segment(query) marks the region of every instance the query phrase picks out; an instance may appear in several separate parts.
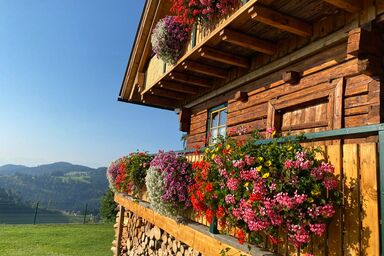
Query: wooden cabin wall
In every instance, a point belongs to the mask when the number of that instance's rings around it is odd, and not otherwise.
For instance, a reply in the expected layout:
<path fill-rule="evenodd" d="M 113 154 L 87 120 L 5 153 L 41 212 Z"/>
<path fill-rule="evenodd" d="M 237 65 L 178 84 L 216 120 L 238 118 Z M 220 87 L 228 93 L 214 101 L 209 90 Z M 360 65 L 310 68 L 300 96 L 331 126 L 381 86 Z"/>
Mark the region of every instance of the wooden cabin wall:
<path fill-rule="evenodd" d="M 315 132 L 334 129 L 380 123 L 381 119 L 380 108 L 381 83 L 380 74 L 373 74 L 370 70 L 362 68 L 364 59 L 347 53 L 347 42 L 343 42 L 283 69 L 298 71 L 302 76 L 298 84 L 290 84 L 282 81 L 282 72 L 276 72 L 222 95 L 203 103 L 192 109 L 190 128 L 187 140 L 187 148 L 203 147 L 206 141 L 208 109 L 217 105 L 228 102 L 228 116 L 227 125 L 228 129 L 236 129 L 241 126 L 246 127 L 248 131 L 257 130 L 263 132 L 269 127 L 273 126 L 283 132 L 302 133 Z M 248 100 L 245 102 L 234 100 L 236 91 L 243 91 L 248 93 Z"/>

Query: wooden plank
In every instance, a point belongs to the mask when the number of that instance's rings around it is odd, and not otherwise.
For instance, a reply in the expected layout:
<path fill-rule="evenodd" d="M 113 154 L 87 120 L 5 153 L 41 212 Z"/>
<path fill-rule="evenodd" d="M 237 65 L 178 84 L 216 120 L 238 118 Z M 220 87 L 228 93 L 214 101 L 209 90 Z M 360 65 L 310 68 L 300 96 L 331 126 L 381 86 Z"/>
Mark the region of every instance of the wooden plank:
<path fill-rule="evenodd" d="M 358 144 L 344 144 L 343 147 L 343 161 L 344 183 L 344 210 L 345 214 L 344 219 L 345 224 L 344 227 L 344 235 L 343 240 L 344 248 L 344 252 L 348 255 L 354 256 L 355 255 L 360 255 L 360 238 L 361 240 L 360 231 L 361 224 L 360 215 L 359 180 L 359 163 Z"/>
<path fill-rule="evenodd" d="M 281 130 L 282 131 L 290 131 L 306 129 L 321 127 L 327 127 L 328 125 L 328 121 L 315 121 L 311 122 L 299 123 L 298 124 L 283 126 Z"/>
<path fill-rule="evenodd" d="M 255 4 L 249 11 L 252 19 L 263 23 L 294 34 L 304 37 L 311 37 L 313 29 L 311 24 L 296 18 L 287 15 L 274 10 L 270 8 L 264 6 L 260 4 Z"/>
<path fill-rule="evenodd" d="M 172 72 L 168 75 L 170 79 L 175 81 L 180 82 L 191 85 L 193 85 L 206 88 L 210 88 L 212 85 L 212 81 L 206 78 L 202 78 L 194 76 L 189 76 L 185 74 L 176 72 Z"/>
<path fill-rule="evenodd" d="M 338 129 L 342 128 L 343 112 L 343 100 L 344 82 L 344 78 L 340 78 L 332 82 L 335 86 L 334 93 L 334 98 L 333 107 L 334 105 L 333 114 L 333 129 Z"/>
<path fill-rule="evenodd" d="M 232 54 L 215 49 L 210 47 L 204 46 L 205 47 L 201 47 L 198 51 L 202 57 L 208 59 L 235 66 L 243 68 L 249 68 L 250 66 L 250 62 L 247 58 Z"/>
<path fill-rule="evenodd" d="M 223 79 L 227 78 L 228 74 L 229 73 L 225 70 L 212 66 L 196 62 L 192 61 L 186 61 L 182 63 L 182 65 L 184 68 L 184 69 L 192 71 L 209 76 Z"/>
<path fill-rule="evenodd" d="M 234 30 L 226 28 L 227 29 L 222 30 L 219 35 L 223 41 L 242 47 L 253 50 L 270 55 L 272 55 L 276 52 L 276 48 L 275 44 L 264 40 L 262 40 Z"/>
<path fill-rule="evenodd" d="M 260 256 L 268 253 L 254 246 L 251 247 L 251 250 L 248 254 L 246 245 L 239 245 L 240 248 L 245 248 L 242 250 L 231 245 L 236 244 L 235 239 L 232 239 L 225 235 L 212 235 L 208 232 L 208 228 L 197 224 L 190 224 L 186 225 L 179 223 L 172 219 L 159 214 L 150 209 L 148 204 L 139 204 L 129 199 L 118 194 L 115 194 L 115 201 L 119 204 L 123 206 L 128 210 L 141 217 L 163 230 L 169 234 L 175 237 L 175 239 L 188 245 L 207 256 L 215 256 L 219 255 L 220 251 L 229 247 L 231 255 L 238 256 L 242 255 L 247 256 L 256 255 Z M 228 240 L 232 240 L 232 242 L 228 242 Z M 150 215 L 149 219 L 146 218 Z"/>
<path fill-rule="evenodd" d="M 342 208 L 337 209 L 334 217 L 328 228 L 328 248 L 329 256 L 342 256 L 343 229 L 343 225 L 342 220 L 343 212 Z M 343 166 L 342 158 L 343 159 L 342 151 L 342 147 L 340 143 L 333 145 L 327 145 L 327 149 L 328 160 L 334 167 L 335 174 L 341 181 L 343 176 L 342 170 Z M 342 187 L 340 183 L 339 188 L 342 192 Z"/>
<path fill-rule="evenodd" d="M 125 210 L 124 206 L 120 205 L 119 206 L 119 215 L 118 230 L 117 243 L 116 247 L 117 256 L 120 255 L 121 251 L 122 232 L 123 228 L 124 220 Z"/>
<path fill-rule="evenodd" d="M 361 8 L 361 0 L 324 0 L 324 1 L 341 9 L 351 13 L 358 12 Z"/>
<path fill-rule="evenodd" d="M 379 227 L 378 192 L 377 185 L 378 157 L 376 143 L 368 143 L 366 144 L 361 144 L 360 147 L 361 186 L 362 212 L 362 255 L 379 255 L 379 250 L 380 246 L 379 239 Z"/>
<path fill-rule="evenodd" d="M 159 83 L 159 87 L 170 90 L 174 91 L 189 94 L 193 94 L 191 95 L 197 94 L 197 92 L 196 88 L 171 81 L 162 81 Z"/>

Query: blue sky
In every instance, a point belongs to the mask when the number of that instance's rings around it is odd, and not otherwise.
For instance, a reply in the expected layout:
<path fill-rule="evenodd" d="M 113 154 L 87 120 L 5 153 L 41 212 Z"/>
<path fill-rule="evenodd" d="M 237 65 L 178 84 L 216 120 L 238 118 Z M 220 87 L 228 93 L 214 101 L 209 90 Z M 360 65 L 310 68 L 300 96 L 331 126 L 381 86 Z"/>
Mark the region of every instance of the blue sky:
<path fill-rule="evenodd" d="M 107 166 L 111 160 L 137 149 L 146 150 L 153 152 L 159 149 L 182 149 L 181 134 L 178 130 L 178 119 L 174 112 L 139 106 L 116 101 L 142 10 L 144 0 L 1 0 L 0 5 L 0 165 L 11 163 L 18 164 L 35 165 L 59 161 L 65 161 L 92 166 Z"/>

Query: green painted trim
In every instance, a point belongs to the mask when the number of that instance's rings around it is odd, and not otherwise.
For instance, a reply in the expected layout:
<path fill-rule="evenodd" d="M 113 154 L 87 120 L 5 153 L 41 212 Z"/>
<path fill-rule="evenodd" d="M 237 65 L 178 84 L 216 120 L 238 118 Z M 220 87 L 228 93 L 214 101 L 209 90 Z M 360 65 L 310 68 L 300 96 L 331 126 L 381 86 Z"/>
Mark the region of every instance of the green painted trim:
<path fill-rule="evenodd" d="M 378 183 L 379 182 L 378 186 L 380 187 L 379 197 L 380 201 L 379 213 L 380 219 L 379 218 L 380 230 L 380 256 L 384 256 L 384 226 L 382 222 L 383 222 L 384 218 L 384 131 L 380 130 L 379 133 L 379 179 Z"/>

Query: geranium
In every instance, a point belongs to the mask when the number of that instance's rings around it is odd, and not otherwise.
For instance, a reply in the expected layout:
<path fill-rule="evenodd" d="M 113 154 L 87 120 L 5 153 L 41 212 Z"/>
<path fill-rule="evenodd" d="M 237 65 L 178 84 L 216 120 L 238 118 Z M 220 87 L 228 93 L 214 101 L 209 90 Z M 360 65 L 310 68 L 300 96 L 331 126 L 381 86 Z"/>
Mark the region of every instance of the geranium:
<path fill-rule="evenodd" d="M 160 20 L 159 20 L 152 32 L 151 40 L 152 48 L 153 52 L 162 60 L 166 63 L 175 64 L 181 55 L 188 41 L 189 37 L 189 27 L 181 23 L 177 17 L 173 16 L 167 16 Z"/>
<path fill-rule="evenodd" d="M 198 188 L 203 192 L 198 207 L 204 206 L 200 210 L 210 212 L 220 207 L 224 209 L 226 217 L 222 217 L 229 226 L 227 228 L 236 228 L 247 234 L 251 242 L 258 242 L 265 235 L 274 244 L 279 243 L 279 233 L 282 229 L 287 233 L 289 242 L 297 247 L 305 247 L 311 240 L 312 235 L 320 236 L 325 233 L 326 224 L 335 213 L 335 207 L 339 202 L 338 181 L 333 173 L 334 167 L 324 160 L 319 160 L 315 158 L 317 150 L 304 148 L 296 141 L 286 141 L 282 143 L 273 142 L 268 144 L 259 145 L 255 143 L 255 139 L 251 138 L 243 142 L 240 146 L 236 146 L 237 142 L 230 138 L 221 138 L 214 147 L 205 151 L 204 170 L 200 170 L 200 177 L 205 177 L 198 182 L 208 181 L 215 185 L 212 192 L 207 191 L 202 185 Z M 216 198 L 214 207 L 208 202 Z"/>
<path fill-rule="evenodd" d="M 130 194 L 137 196 L 144 188 L 145 178 L 147 169 L 149 168 L 149 164 L 152 158 L 148 153 L 144 152 L 135 152 L 123 157 L 112 163 L 109 167 L 107 171 L 107 176 L 111 186 L 114 191 Z"/>
<path fill-rule="evenodd" d="M 171 0 L 172 5 L 171 12 L 178 16 L 184 24 L 189 24 L 200 23 L 205 24 L 210 21 L 215 17 L 220 16 L 224 16 L 230 13 L 240 4 L 240 0 Z"/>
<path fill-rule="evenodd" d="M 189 164 L 184 156 L 175 152 L 166 152 L 160 151 L 153 159 L 151 162 L 151 169 L 147 176 L 146 181 L 152 207 L 159 212 L 169 216 L 181 215 L 192 205 L 188 195 L 188 189 L 193 183 L 191 164 Z"/>

